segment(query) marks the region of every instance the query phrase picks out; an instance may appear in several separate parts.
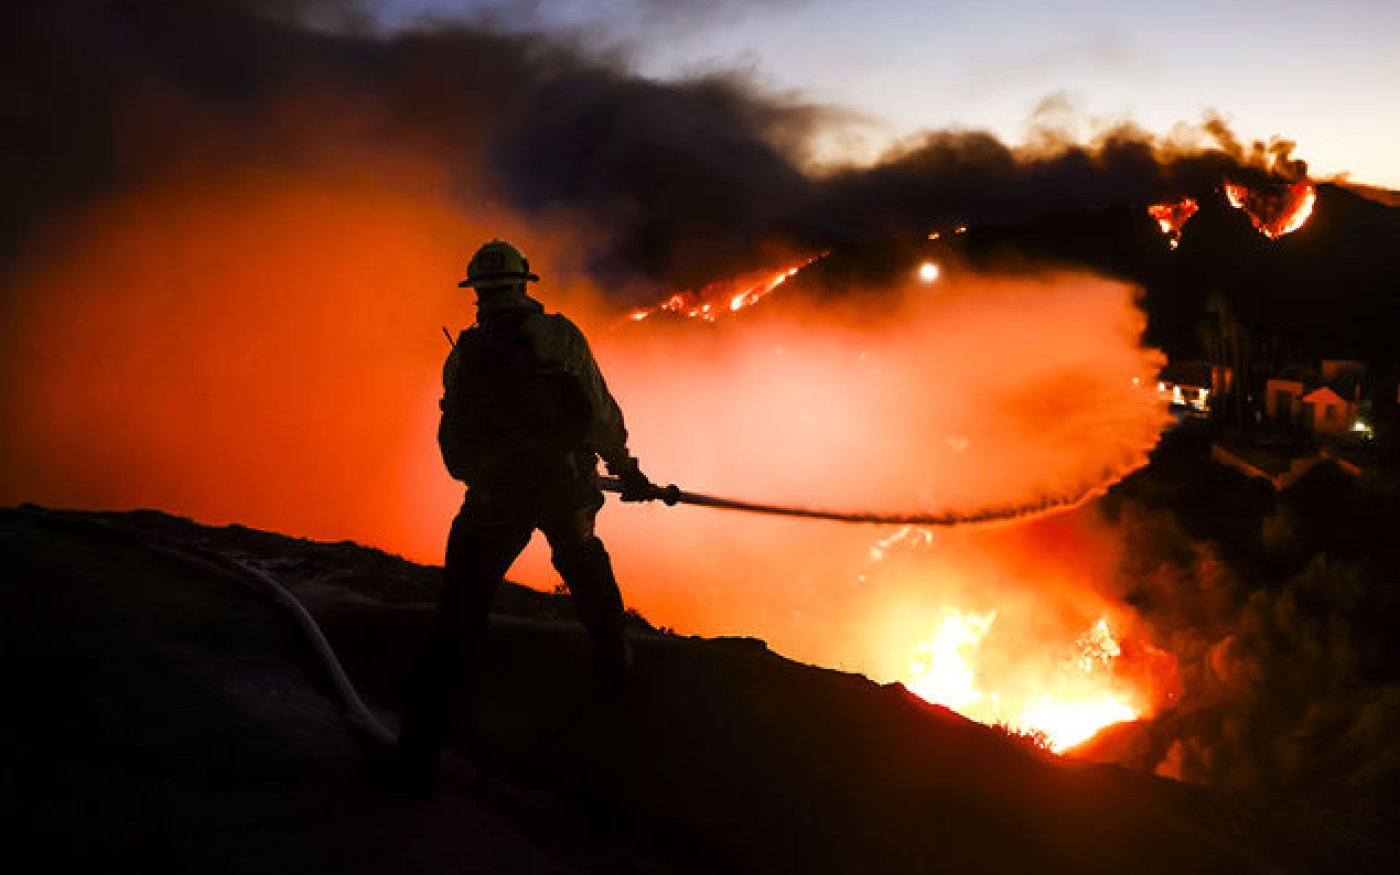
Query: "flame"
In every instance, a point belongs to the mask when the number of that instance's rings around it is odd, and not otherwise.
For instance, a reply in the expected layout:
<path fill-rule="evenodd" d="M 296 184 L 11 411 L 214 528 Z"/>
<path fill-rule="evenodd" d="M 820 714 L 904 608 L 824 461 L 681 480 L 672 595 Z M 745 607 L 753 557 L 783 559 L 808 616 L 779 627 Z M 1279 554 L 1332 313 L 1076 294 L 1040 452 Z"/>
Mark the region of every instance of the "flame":
<path fill-rule="evenodd" d="M 1135 702 L 1136 696 L 1123 688 L 1123 681 L 1114 675 L 1114 665 L 1123 650 L 1103 617 L 1075 640 L 1068 655 L 1038 670 L 1039 681 L 1031 687 L 1012 685 L 1000 692 L 981 666 L 998 612 L 973 613 L 944 606 L 933 634 L 913 647 L 908 660 L 908 689 L 927 701 L 945 706 L 975 721 L 999 724 L 1043 739 L 1046 747 L 1059 754 L 1085 741 L 1109 725 L 1139 718 L 1144 709 Z"/>
<path fill-rule="evenodd" d="M 655 315 L 665 313 L 682 318 L 713 323 L 727 313 L 735 313 L 752 306 L 773 292 L 805 268 L 826 256 L 826 251 L 778 270 L 747 274 L 736 278 L 712 283 L 694 291 L 675 292 L 665 300 L 650 307 L 634 309 L 627 314 L 627 320 L 637 322 L 643 321 Z"/>
<path fill-rule="evenodd" d="M 1311 182 L 1303 181 L 1270 189 L 1249 188 L 1240 184 L 1226 182 L 1224 186 L 1225 195 L 1231 206 L 1246 213 L 1257 230 L 1270 239 L 1275 239 L 1298 230 L 1306 223 L 1313 213 L 1317 197 L 1315 186 Z"/>
<path fill-rule="evenodd" d="M 1023 714 L 1024 724 L 1033 730 L 1044 734 L 1052 751 L 1059 753 L 1074 747 L 1090 739 L 1105 727 L 1136 719 L 1138 713 L 1128 702 L 1115 694 L 1109 693 L 1099 700 L 1056 701 L 1048 697 L 1041 703 L 1029 707 Z"/>
<path fill-rule="evenodd" d="M 942 705 L 965 714 L 988 697 L 980 688 L 975 663 L 975 655 L 996 618 L 995 610 L 983 614 L 965 613 L 945 606 L 941 621 L 932 636 L 916 645 L 910 658 L 911 677 L 906 685 L 913 692 L 931 703 Z"/>
<path fill-rule="evenodd" d="M 1167 238 L 1170 249 L 1176 249 L 1179 245 L 1183 228 L 1199 209 L 1197 202 L 1188 196 L 1176 201 L 1152 205 L 1147 208 L 1148 215 L 1157 222 L 1162 232 Z"/>

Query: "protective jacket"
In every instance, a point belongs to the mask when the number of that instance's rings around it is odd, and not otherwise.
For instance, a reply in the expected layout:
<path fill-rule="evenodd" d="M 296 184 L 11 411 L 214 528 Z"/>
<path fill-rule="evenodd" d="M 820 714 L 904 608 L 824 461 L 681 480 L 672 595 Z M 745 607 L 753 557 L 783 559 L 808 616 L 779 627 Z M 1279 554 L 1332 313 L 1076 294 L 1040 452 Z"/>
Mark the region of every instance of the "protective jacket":
<path fill-rule="evenodd" d="M 519 289 L 483 295 L 478 305 L 478 323 L 462 333 L 444 365 L 439 444 L 449 473 L 474 488 L 508 489 L 512 484 L 594 476 L 595 454 L 602 457 L 611 472 L 619 474 L 637 465 L 627 452 L 627 434 L 619 406 L 610 393 L 582 332 L 565 316 L 545 313 L 542 305 Z"/>

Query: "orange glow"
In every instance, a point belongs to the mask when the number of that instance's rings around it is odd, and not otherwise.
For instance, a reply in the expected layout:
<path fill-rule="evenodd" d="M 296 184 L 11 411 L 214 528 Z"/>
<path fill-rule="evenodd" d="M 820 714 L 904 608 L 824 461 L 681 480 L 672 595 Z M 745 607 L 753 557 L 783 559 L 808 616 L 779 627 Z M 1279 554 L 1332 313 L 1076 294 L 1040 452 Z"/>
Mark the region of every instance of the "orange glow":
<path fill-rule="evenodd" d="M 1045 663 L 1043 650 L 995 673 L 983 667 L 982 651 L 997 620 L 997 611 L 975 614 L 944 607 L 931 636 L 915 645 L 909 658 L 907 688 L 927 701 L 947 707 L 980 722 L 1006 725 L 1013 730 L 1043 736 L 1050 750 L 1060 753 L 1086 740 L 1108 725 L 1138 719 L 1143 709 L 1133 701 L 1140 697 L 1128 681 L 1113 674 L 1114 662 L 1122 651 L 1103 617 L 1074 641 L 1065 657 Z M 1038 680 L 1034 685 L 1024 685 L 1015 674 L 1030 671 Z"/>
<path fill-rule="evenodd" d="M 1176 201 L 1153 205 L 1147 208 L 1148 213 L 1158 224 L 1163 234 L 1167 237 L 1169 247 L 1174 250 L 1178 247 L 1185 224 L 1195 215 L 1199 208 L 1197 203 L 1193 198 L 1186 197 Z"/>
<path fill-rule="evenodd" d="M 1108 726 L 1131 721 L 1139 717 L 1137 710 L 1122 697 L 1110 692 L 1097 699 L 1088 699 L 1077 701 L 1057 701 L 1047 696 L 1041 703 L 1032 705 L 1022 712 L 1022 717 L 1016 725 L 1044 734 L 1052 751 L 1061 753 L 1086 741 Z"/>
<path fill-rule="evenodd" d="M 965 614 L 953 609 L 944 608 L 943 615 L 931 637 L 917 644 L 910 658 L 908 688 L 931 703 L 942 705 L 970 716 L 983 710 L 975 707 L 988 697 L 981 689 L 975 666 L 975 654 L 996 617 L 996 611 L 980 614 Z"/>
<path fill-rule="evenodd" d="M 426 559 L 439 556 L 447 520 L 437 519 L 455 491 L 433 453 L 441 358 L 448 349 L 438 326 L 463 324 L 455 280 L 463 265 L 463 239 L 489 239 L 498 223 L 475 224 L 437 203 L 406 197 L 374 183 L 328 187 L 319 180 L 248 174 L 192 185 L 176 183 L 109 202 L 35 243 L 36 250 L 66 253 L 19 272 L 20 294 L 4 322 L 4 419 L 0 465 L 3 499 L 85 507 L 155 507 L 215 522 L 236 522 L 326 538 L 355 538 Z"/>
<path fill-rule="evenodd" d="M 1224 186 L 1226 197 L 1231 206 L 1246 213 L 1257 230 L 1270 239 L 1275 239 L 1294 232 L 1303 227 L 1312 215 L 1317 199 L 1316 187 L 1311 183 L 1304 181 L 1270 189 L 1251 188 L 1238 184 L 1227 182 Z"/>
<path fill-rule="evenodd" d="M 700 328 L 685 322 L 606 332 L 594 341 L 611 385 L 625 407 L 638 452 L 652 478 L 722 495 L 837 508 L 973 508 L 1104 483 L 1140 463 L 1165 419 L 1165 406 L 1131 382 L 1159 368 L 1160 357 L 1138 346 L 1142 318 L 1127 287 L 1087 277 L 1060 274 L 1029 282 L 959 273 L 944 277 L 939 296 L 928 296 L 914 273 L 880 305 L 822 297 L 821 305 L 804 307 L 796 291 L 782 310 L 757 309 L 751 319 Z M 1144 666 L 1129 612 L 1095 591 L 1115 578 L 1114 538 L 1088 523 L 1092 510 L 990 530 L 869 529 L 748 517 L 687 507 L 618 506 L 603 516 L 603 530 L 629 598 L 653 621 L 702 634 L 759 634 L 783 654 L 900 682 L 971 717 L 1040 731 L 1057 750 L 1073 746 L 1082 730 L 1153 710 L 1170 681 L 1170 667 Z M 1126 653 L 1086 672 L 1084 654 L 1108 652 L 1090 632 L 1103 617 Z M 546 585 L 553 575 L 541 550 L 527 578 Z"/>
<path fill-rule="evenodd" d="M 809 260 L 668 299 L 656 308 L 622 312 L 584 279 L 550 270 L 579 249 L 585 232 L 528 226 L 509 213 L 465 215 L 438 198 L 432 164 L 392 155 L 375 163 L 385 174 L 244 173 L 172 179 L 111 199 L 51 227 L 14 269 L 1 325 L 3 431 L 0 437 L 0 500 L 80 507 L 156 507 L 214 523 L 235 522 L 321 539 L 351 539 L 436 563 L 461 489 L 443 471 L 434 441 L 445 326 L 472 320 L 471 294 L 455 287 L 470 248 L 497 235 L 521 244 L 544 277 L 537 292 L 548 308 L 567 313 L 584 328 L 627 418 L 633 449 L 653 479 L 734 497 L 842 508 L 967 510 L 1070 494 L 1107 483 L 1142 464 L 1167 418 L 1154 397 L 1132 389 L 1131 377 L 1159 370 L 1162 356 L 1139 345 L 1144 319 L 1130 286 L 1078 274 L 1048 274 L 1034 279 L 949 273 L 930 297 L 912 272 L 880 298 L 829 294 L 810 304 L 791 288 L 785 308 L 750 308 L 799 273 Z M 1001 701 L 999 717 L 1050 728 L 1051 718 L 1032 718 L 1031 678 L 1070 708 L 1108 690 L 1139 710 L 1155 704 L 1167 669 L 1137 670 L 1131 613 L 1100 593 L 1115 574 L 1113 538 L 1088 524 L 1086 511 L 985 531 L 885 530 L 744 516 L 695 508 L 609 504 L 599 521 L 628 603 L 654 622 L 692 634 L 754 634 L 794 658 L 915 684 L 948 650 L 937 639 L 945 609 L 989 621 L 980 641 L 957 643 L 982 703 Z M 1063 664 L 1079 635 L 1106 616 L 1125 654 L 1075 689 Z M 532 544 L 511 578 L 545 590 L 557 582 L 544 549 Z"/>

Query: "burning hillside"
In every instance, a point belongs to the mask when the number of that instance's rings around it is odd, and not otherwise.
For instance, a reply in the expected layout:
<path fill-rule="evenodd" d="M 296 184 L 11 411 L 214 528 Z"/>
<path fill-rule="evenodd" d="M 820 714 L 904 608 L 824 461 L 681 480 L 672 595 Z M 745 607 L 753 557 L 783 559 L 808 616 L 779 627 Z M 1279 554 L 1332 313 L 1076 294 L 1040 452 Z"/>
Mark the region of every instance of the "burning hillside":
<path fill-rule="evenodd" d="M 773 271 L 761 271 L 740 277 L 712 282 L 697 290 L 676 292 L 661 302 L 650 307 L 633 309 L 626 315 L 629 320 L 639 322 L 660 314 L 678 318 L 697 319 L 712 323 L 753 306 L 777 290 L 801 271 L 822 257 L 818 255 Z"/>
<path fill-rule="evenodd" d="M 1294 232 L 1303 227 L 1312 215 L 1317 199 L 1316 187 L 1309 181 L 1251 187 L 1237 183 L 1225 182 L 1220 190 L 1230 206 L 1247 214 L 1255 229 L 1269 239 L 1275 239 Z M 1185 226 L 1199 210 L 1198 201 L 1186 196 L 1180 200 L 1151 205 L 1147 209 L 1148 214 L 1157 222 L 1171 249 L 1179 247 Z"/>

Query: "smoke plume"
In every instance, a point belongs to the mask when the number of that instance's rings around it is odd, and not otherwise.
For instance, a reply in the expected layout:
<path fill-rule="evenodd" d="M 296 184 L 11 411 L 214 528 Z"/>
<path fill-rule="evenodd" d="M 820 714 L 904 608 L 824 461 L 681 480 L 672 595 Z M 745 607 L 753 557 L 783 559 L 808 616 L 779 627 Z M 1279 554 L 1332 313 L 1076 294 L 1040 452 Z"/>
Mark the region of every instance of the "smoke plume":
<path fill-rule="evenodd" d="M 813 175 L 798 158 L 809 135 L 836 116 L 836 110 L 761 94 L 735 73 L 662 83 L 630 74 L 621 51 L 591 52 L 581 38 L 553 38 L 448 22 L 386 35 L 353 23 L 364 17 L 354 4 L 323 0 L 288 5 L 232 0 L 179 4 L 139 0 L 68 0 L 49 4 L 13 4 L 3 12 L 3 73 L 13 132 L 4 142 L 0 247 L 12 257 L 38 221 L 177 173 L 198 178 L 229 169 L 307 170 L 344 162 L 348 150 L 370 166 L 379 149 L 407 149 L 435 165 L 432 194 L 466 212 L 487 204 L 511 206 L 537 222 L 564 217 L 594 230 L 576 261 L 614 294 L 646 296 L 660 285 L 687 285 L 753 263 L 777 239 L 808 249 L 888 230 L 922 232 L 942 220 L 1004 221 L 1088 203 L 1155 200 L 1218 183 L 1222 176 L 1299 175 L 1305 170 L 1282 141 L 1246 147 L 1218 117 L 1162 140 L 1122 125 L 1085 146 L 1046 129 L 1019 150 L 977 131 L 932 132 L 913 137 L 872 166 Z M 340 22 L 333 30 L 304 22 Z"/>

